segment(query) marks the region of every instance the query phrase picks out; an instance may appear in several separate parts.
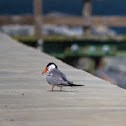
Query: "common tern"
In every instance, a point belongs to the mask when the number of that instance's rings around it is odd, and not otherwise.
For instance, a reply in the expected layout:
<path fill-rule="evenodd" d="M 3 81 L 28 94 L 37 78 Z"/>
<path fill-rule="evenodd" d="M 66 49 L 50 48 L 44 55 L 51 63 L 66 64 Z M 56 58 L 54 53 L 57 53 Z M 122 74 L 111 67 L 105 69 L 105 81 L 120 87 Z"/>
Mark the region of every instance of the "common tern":
<path fill-rule="evenodd" d="M 49 92 L 53 91 L 54 86 L 56 86 L 60 87 L 60 91 L 62 91 L 62 87 L 67 86 L 73 87 L 74 86 L 83 86 L 85 85 L 81 85 L 73 84 L 73 82 L 68 81 L 65 75 L 60 71 L 58 69 L 57 65 L 54 63 L 50 62 L 46 67 L 44 71 L 43 70 L 42 75 L 48 71 L 49 71 L 49 73 L 46 78 L 48 83 L 51 85 L 52 85 L 52 90 Z"/>

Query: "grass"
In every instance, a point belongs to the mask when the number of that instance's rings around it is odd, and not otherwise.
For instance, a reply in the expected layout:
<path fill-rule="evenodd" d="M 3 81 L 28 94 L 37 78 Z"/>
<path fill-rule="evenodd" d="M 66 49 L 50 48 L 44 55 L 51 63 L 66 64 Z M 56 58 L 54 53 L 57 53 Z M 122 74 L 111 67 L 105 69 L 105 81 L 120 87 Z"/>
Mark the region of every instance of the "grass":
<path fill-rule="evenodd" d="M 56 41 L 60 42 L 61 41 L 72 41 L 87 40 L 92 40 L 101 42 L 106 41 L 110 42 L 113 41 L 117 42 L 120 41 L 126 42 L 126 36 L 122 36 L 120 40 L 117 40 L 116 38 L 109 36 L 104 39 L 104 37 L 100 36 L 87 36 L 85 35 L 81 37 L 73 36 L 63 36 L 55 35 L 51 35 L 49 36 L 45 36 L 43 37 L 44 41 L 52 42 Z M 13 36 L 11 37 L 17 40 L 17 41 L 26 42 L 35 42 L 39 39 L 38 38 L 37 36 Z"/>

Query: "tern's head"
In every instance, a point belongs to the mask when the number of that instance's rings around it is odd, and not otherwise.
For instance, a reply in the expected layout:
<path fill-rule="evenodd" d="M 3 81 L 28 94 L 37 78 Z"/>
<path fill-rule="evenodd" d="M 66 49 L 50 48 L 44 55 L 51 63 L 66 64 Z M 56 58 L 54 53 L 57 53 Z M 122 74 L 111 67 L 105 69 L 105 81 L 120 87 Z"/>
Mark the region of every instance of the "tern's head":
<path fill-rule="evenodd" d="M 46 68 L 43 72 L 42 74 L 46 73 L 46 71 L 48 71 L 49 69 L 49 71 L 53 69 L 57 69 L 57 65 L 56 64 L 51 62 L 52 63 L 49 63 L 46 67 Z"/>

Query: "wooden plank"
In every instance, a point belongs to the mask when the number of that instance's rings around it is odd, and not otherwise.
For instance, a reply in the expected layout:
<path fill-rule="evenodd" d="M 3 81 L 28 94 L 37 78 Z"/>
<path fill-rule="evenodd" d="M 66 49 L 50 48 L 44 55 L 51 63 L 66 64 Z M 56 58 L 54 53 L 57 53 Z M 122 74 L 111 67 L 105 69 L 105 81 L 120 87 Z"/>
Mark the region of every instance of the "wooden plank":
<path fill-rule="evenodd" d="M 86 26 L 86 18 L 85 18 L 81 16 L 43 16 L 43 22 L 44 24 L 61 25 L 71 25 L 82 26 Z M 105 25 L 113 27 L 126 27 L 126 16 L 94 16 L 90 17 L 89 21 L 91 25 Z M 13 24 L 29 24 L 29 25 L 34 23 L 34 21 L 33 16 L 25 15 L 21 16 L 0 16 L 0 25 Z"/>

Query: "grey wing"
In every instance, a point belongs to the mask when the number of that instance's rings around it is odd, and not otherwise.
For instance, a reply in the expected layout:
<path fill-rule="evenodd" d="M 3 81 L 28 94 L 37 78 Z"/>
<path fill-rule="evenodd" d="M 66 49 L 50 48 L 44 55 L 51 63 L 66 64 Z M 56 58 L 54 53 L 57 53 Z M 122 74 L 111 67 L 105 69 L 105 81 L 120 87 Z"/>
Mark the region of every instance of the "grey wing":
<path fill-rule="evenodd" d="M 62 75 L 62 78 L 70 84 L 73 84 L 73 82 L 68 80 L 67 79 L 65 75 L 61 72 L 59 70 L 61 77 Z"/>
<path fill-rule="evenodd" d="M 64 85 L 69 85 L 65 76 L 62 72 L 61 74 L 60 71 L 53 69 L 55 70 L 51 71 L 47 77 L 47 80 L 49 84 L 54 85 L 52 84 L 61 85 L 63 84 Z"/>
<path fill-rule="evenodd" d="M 66 81 L 68 81 L 66 77 L 63 73 L 59 71 L 60 74 L 62 78 Z"/>

